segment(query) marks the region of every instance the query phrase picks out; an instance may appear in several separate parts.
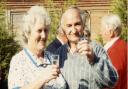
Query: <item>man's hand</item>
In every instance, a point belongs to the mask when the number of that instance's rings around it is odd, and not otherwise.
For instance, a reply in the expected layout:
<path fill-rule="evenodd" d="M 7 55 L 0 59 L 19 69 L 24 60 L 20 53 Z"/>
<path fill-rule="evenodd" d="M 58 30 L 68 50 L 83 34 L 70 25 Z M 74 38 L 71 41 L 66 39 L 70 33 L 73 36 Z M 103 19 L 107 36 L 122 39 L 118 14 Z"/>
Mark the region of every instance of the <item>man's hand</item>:
<path fill-rule="evenodd" d="M 90 64 L 91 63 L 94 61 L 94 54 L 93 49 L 87 40 L 83 40 L 79 42 L 78 41 L 77 50 L 78 52 L 83 55 L 86 55 Z"/>

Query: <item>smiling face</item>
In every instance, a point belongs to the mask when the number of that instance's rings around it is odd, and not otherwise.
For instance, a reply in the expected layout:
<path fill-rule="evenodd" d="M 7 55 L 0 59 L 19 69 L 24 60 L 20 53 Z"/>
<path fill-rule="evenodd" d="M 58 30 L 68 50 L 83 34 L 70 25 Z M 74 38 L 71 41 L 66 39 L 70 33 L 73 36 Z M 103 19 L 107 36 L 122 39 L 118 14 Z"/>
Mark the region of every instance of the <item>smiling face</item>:
<path fill-rule="evenodd" d="M 69 42 L 76 43 L 77 43 L 81 35 L 82 33 L 83 35 L 83 26 L 82 21 L 80 15 L 78 11 L 74 9 L 70 9 L 68 10 L 64 13 L 64 14 L 62 18 L 62 22 L 61 22 L 63 30 L 64 30 L 66 34 L 69 41 Z"/>
<path fill-rule="evenodd" d="M 48 30 L 49 32 L 48 27 L 43 23 L 45 22 L 37 21 L 35 24 L 35 25 L 31 31 L 31 32 L 28 38 L 28 47 L 31 49 L 38 51 L 43 51 L 45 47 L 48 36 Z"/>

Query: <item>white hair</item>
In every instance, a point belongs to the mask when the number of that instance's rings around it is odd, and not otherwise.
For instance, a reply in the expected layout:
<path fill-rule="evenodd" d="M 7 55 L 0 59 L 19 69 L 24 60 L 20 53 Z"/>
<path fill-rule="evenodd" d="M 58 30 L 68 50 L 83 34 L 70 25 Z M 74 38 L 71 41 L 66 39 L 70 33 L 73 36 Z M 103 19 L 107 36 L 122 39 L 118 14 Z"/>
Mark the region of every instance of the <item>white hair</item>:
<path fill-rule="evenodd" d="M 24 15 L 23 19 L 23 23 L 20 30 L 21 30 L 20 35 L 19 37 L 18 35 L 19 39 L 20 45 L 24 47 L 24 45 L 25 47 L 28 41 L 28 37 L 31 32 L 32 29 L 33 31 L 33 27 L 34 27 L 36 22 L 38 21 L 43 24 L 43 22 L 48 29 L 49 29 L 51 21 L 49 14 L 47 12 L 44 7 L 40 6 L 33 6 L 26 12 L 28 13 Z"/>
<path fill-rule="evenodd" d="M 62 14 L 60 22 L 61 27 L 64 21 L 64 17 L 68 10 L 76 10 L 79 14 L 81 10 L 77 7 L 75 6 L 72 6 L 68 7 L 66 11 Z M 81 21 L 82 19 L 80 15 Z"/>
<path fill-rule="evenodd" d="M 113 14 L 111 15 L 107 15 L 103 17 L 101 23 L 102 27 L 105 27 L 104 31 L 106 28 L 106 30 L 110 30 L 110 29 L 116 32 L 117 35 L 120 35 L 122 29 L 121 28 L 121 21 L 118 15 Z"/>

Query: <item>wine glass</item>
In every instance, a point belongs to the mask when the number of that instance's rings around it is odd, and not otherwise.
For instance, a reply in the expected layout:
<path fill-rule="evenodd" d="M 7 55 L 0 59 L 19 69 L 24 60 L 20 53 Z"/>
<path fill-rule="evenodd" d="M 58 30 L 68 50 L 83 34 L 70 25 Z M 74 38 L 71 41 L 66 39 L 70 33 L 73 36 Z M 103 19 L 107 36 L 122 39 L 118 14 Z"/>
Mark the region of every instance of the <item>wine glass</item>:
<path fill-rule="evenodd" d="M 87 34 L 84 33 L 82 36 L 81 35 L 77 44 L 77 52 L 80 46 L 80 42 L 86 40 L 88 45 L 89 43 L 89 39 L 87 35 Z"/>
<path fill-rule="evenodd" d="M 51 63 L 55 65 L 59 65 L 59 55 L 57 54 L 52 54 L 51 57 Z"/>
<path fill-rule="evenodd" d="M 86 37 L 84 36 L 80 36 L 79 40 L 77 44 L 77 48 L 79 48 L 80 44 L 78 43 L 81 41 L 86 40 Z"/>

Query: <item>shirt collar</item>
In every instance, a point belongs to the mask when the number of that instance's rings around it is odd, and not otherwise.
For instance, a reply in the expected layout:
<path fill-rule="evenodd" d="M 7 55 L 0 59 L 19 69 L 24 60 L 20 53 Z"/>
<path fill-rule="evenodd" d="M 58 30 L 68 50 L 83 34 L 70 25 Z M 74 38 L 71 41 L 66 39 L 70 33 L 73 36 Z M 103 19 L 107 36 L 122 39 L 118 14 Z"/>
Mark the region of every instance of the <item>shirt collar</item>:
<path fill-rule="evenodd" d="M 37 56 L 32 53 L 29 49 L 25 48 L 24 49 L 24 50 L 26 54 L 32 62 L 33 64 L 37 66 L 37 67 L 42 65 L 45 64 L 50 64 L 50 63 L 48 56 L 50 55 L 43 57 L 45 58 L 39 58 L 41 59 L 37 58 Z"/>
<path fill-rule="evenodd" d="M 69 45 L 70 44 L 66 44 L 66 45 L 68 52 L 70 52 L 72 54 L 77 53 L 77 49 L 76 51 L 72 51 Z"/>
<path fill-rule="evenodd" d="M 117 38 L 114 38 L 105 45 L 104 48 L 106 51 L 119 39 L 119 37 L 115 37 Z"/>
<path fill-rule="evenodd" d="M 57 35 L 57 38 L 60 42 L 63 46 L 64 44 L 64 43 Z"/>

